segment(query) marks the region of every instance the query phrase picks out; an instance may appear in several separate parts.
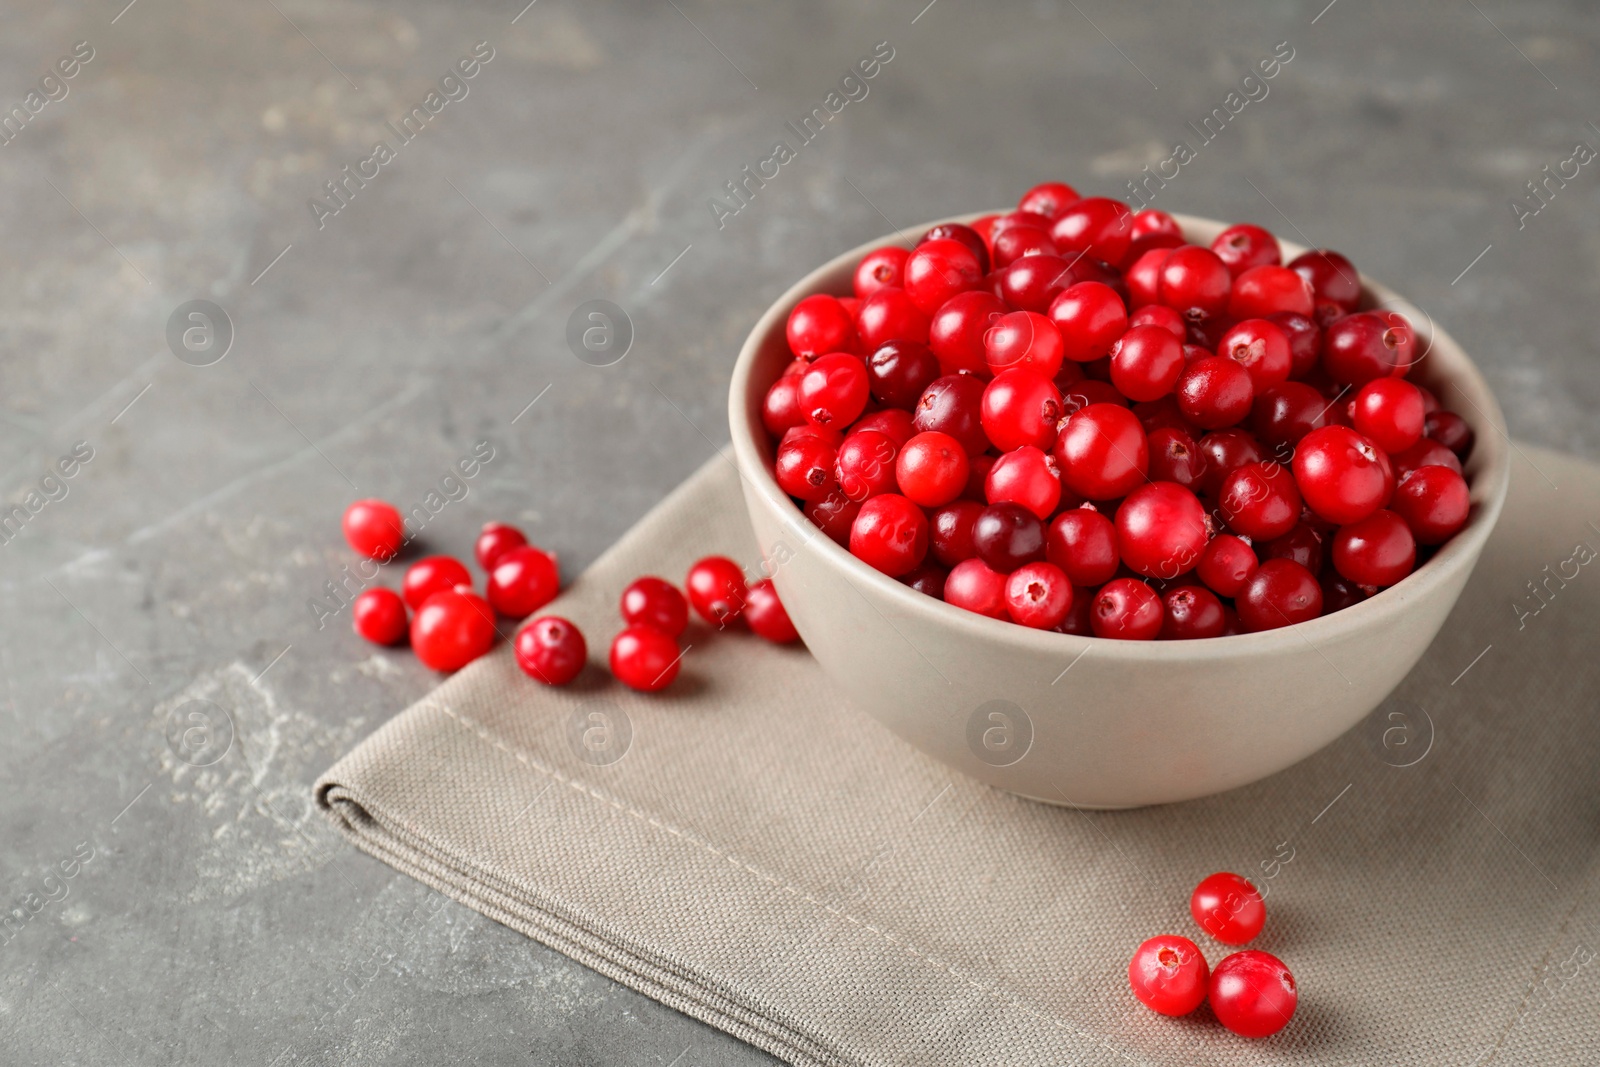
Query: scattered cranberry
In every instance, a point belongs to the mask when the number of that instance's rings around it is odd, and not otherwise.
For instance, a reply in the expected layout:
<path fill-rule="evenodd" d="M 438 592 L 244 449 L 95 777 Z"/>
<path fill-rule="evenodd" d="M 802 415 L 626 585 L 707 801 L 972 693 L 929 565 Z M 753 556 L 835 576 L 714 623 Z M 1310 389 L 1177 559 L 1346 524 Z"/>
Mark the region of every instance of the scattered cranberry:
<path fill-rule="evenodd" d="M 365 590 L 354 599 L 352 606 L 353 631 L 368 641 L 381 645 L 395 645 L 406 636 L 408 625 L 406 607 L 400 596 L 390 589 L 380 587 Z"/>
<path fill-rule="evenodd" d="M 721 629 L 733 624 L 739 620 L 747 599 L 747 587 L 743 572 L 736 563 L 726 557 L 710 556 L 697 561 L 689 570 L 685 583 L 689 603 L 704 621 Z"/>
<path fill-rule="evenodd" d="M 682 593 L 669 582 L 654 576 L 645 576 L 637 579 L 623 591 L 620 601 L 620 613 L 625 622 L 631 625 L 648 625 L 674 638 L 682 634 L 688 623 L 688 602 Z"/>
<path fill-rule="evenodd" d="M 475 557 L 480 566 L 487 571 L 492 570 L 495 563 L 504 552 L 528 544 L 526 536 L 515 527 L 500 522 L 489 522 L 483 526 L 475 543 L 474 550 Z"/>
<path fill-rule="evenodd" d="M 645 692 L 657 691 L 669 685 L 680 671 L 681 655 L 674 639 L 661 631 L 645 625 L 631 625 L 616 636 L 610 649 L 609 662 L 612 675 L 631 688 Z"/>
<path fill-rule="evenodd" d="M 586 664 L 587 646 L 581 631 L 567 619 L 551 615 L 535 619 L 518 633 L 514 642 L 514 653 L 517 664 L 529 676 L 547 685 L 563 686 L 575 679 Z"/>
<path fill-rule="evenodd" d="M 1219 962 L 1211 974 L 1208 985 L 1208 998 L 1215 1016 L 1231 1032 L 1247 1038 L 1267 1037 L 1281 1030 L 1291 1020 L 1297 1005 L 1297 987 L 1293 976 L 1282 961 L 1268 953 L 1257 950 L 1245 950 L 1229 956 Z"/>
<path fill-rule="evenodd" d="M 417 561 L 407 568 L 402 581 L 402 593 L 407 606 L 416 611 L 434 593 L 453 589 L 459 586 L 471 586 L 471 575 L 464 565 L 452 557 L 439 555 L 426 557 Z"/>
<path fill-rule="evenodd" d="M 497 612 L 511 618 L 523 618 L 550 602 L 559 592 L 559 575 L 556 559 L 534 546 L 523 546 L 507 551 L 498 559 L 487 583 L 487 599 Z"/>
<path fill-rule="evenodd" d="M 1198 946 L 1189 939 L 1175 935 L 1162 935 L 1145 941 L 1136 951 L 1129 965 L 1128 977 L 1135 996 L 1147 1007 L 1163 1015 L 1176 1017 L 1189 1014 L 1206 999 L 1210 969 Z"/>
<path fill-rule="evenodd" d="M 749 584 L 743 617 L 753 633 L 771 642 L 780 644 L 795 642 L 799 636 L 779 598 L 771 579 L 764 578 Z"/>
<path fill-rule="evenodd" d="M 405 543 L 404 524 L 397 509 L 382 500 L 368 499 L 354 502 L 345 511 L 342 522 L 343 533 L 350 547 L 363 556 L 381 562 L 388 562 L 396 556 Z"/>
<path fill-rule="evenodd" d="M 496 635 L 492 608 L 487 601 L 463 587 L 435 592 L 417 610 L 410 625 L 410 644 L 420 660 L 431 669 L 443 672 L 454 672 L 490 650 Z"/>
<path fill-rule="evenodd" d="M 1193 891 L 1190 902 L 1191 915 L 1204 931 L 1219 941 L 1234 946 L 1246 944 L 1257 936 L 1264 925 L 1266 914 L 1264 902 L 1255 886 L 1242 876 L 1226 872 L 1217 872 L 1202 880 Z"/>

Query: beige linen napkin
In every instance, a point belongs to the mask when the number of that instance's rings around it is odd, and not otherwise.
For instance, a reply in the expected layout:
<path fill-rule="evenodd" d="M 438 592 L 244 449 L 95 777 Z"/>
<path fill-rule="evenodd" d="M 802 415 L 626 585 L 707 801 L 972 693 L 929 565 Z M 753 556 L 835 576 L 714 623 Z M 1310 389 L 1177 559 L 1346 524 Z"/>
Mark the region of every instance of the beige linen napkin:
<path fill-rule="evenodd" d="M 632 694 L 601 670 L 622 586 L 643 572 L 679 580 L 692 560 L 713 550 L 755 562 L 734 469 L 719 456 L 657 507 L 550 607 L 584 628 L 594 662 L 575 686 L 553 691 L 522 677 L 505 647 L 452 678 L 342 758 L 315 787 L 318 801 L 356 845 L 443 892 L 633 988 L 799 1065 L 1592 1064 L 1600 1061 L 1600 715 L 1600 563 L 1586 563 L 1600 547 L 1600 469 L 1523 447 L 1504 516 L 1460 605 L 1422 663 L 1382 708 L 1325 751 L 1260 784 L 1194 803 L 1117 813 L 1086 813 L 1023 801 L 972 782 L 924 757 L 842 702 L 804 650 L 691 626 L 681 678 L 662 695 Z M 1253 1043 L 1227 1034 L 1204 1008 L 1181 1021 L 1155 1017 L 1130 996 L 1125 967 L 1139 941 L 1165 931 L 1195 937 L 1214 964 L 1229 951 L 1201 936 L 1187 913 L 1188 892 L 1202 876 L 1223 868 L 1249 874 L 1267 891 L 1268 925 L 1255 944 L 1287 960 L 1302 990 L 1298 1015 L 1278 1037 Z"/>

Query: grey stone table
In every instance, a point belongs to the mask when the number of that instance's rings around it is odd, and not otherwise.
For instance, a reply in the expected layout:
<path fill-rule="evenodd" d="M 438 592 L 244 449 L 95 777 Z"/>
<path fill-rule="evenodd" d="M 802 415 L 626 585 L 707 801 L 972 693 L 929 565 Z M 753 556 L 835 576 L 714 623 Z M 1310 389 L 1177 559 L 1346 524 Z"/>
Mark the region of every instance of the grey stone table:
<path fill-rule="evenodd" d="M 703 1065 L 765 1062 L 767 1058 L 444 899 L 344 845 L 311 807 L 307 788 L 321 769 L 436 680 L 406 653 L 375 651 L 313 605 L 351 559 L 337 532 L 342 506 L 360 494 L 428 507 L 427 544 L 460 552 L 486 518 L 521 522 L 575 573 L 726 439 L 723 392 L 737 345 L 759 311 L 802 271 L 860 241 L 938 215 L 1003 204 L 1047 176 L 1116 196 L 1187 144 L 1193 156 L 1155 193 L 1157 207 L 1255 222 L 1343 251 L 1414 298 L 1479 357 L 1522 438 L 1600 457 L 1595 347 L 1597 212 L 1599 121 L 1600 11 L 1556 0 L 1388 5 L 1359 0 L 1177 5 L 953 0 L 806 4 L 491 2 L 62 0 L 4 5 L 0 153 L 0 492 L 13 510 L 0 547 L 0 884 L 14 917 L 0 929 L 0 1062 L 21 1063 L 602 1063 Z M 634 335 L 625 359 L 603 368 L 576 359 L 567 336 L 575 308 L 596 298 L 624 308 Z M 725 186 L 771 158 L 780 139 L 794 154 L 741 202 Z M 806 141 L 792 129 L 837 91 L 840 113 Z M 445 480 L 479 446 L 493 455 L 469 480 Z M 876 49 L 875 77 L 841 84 Z M 1278 53 L 1272 80 L 1243 80 Z"/>

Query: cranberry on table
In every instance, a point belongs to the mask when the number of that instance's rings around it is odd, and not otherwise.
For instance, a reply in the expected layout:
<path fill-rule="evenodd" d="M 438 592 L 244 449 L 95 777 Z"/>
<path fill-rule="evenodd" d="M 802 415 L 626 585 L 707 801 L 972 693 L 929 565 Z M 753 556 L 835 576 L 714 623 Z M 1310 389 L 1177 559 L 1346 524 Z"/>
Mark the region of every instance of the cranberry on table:
<path fill-rule="evenodd" d="M 962 371 L 987 372 L 985 336 L 989 329 L 1010 310 L 1002 300 L 991 292 L 976 290 L 959 294 L 940 307 L 932 319 L 928 331 L 928 345 L 937 358 L 943 373 L 952 374 Z"/>
<path fill-rule="evenodd" d="M 1257 936 L 1265 923 L 1266 911 L 1263 899 L 1255 886 L 1242 876 L 1228 872 L 1217 872 L 1202 880 L 1192 892 L 1190 903 L 1191 915 L 1204 931 L 1217 940 L 1229 945 L 1244 945 Z"/>
<path fill-rule="evenodd" d="M 396 556 L 405 543 L 404 524 L 397 509 L 382 500 L 367 499 L 354 502 L 345 510 L 342 520 L 342 531 L 350 547 L 363 556 L 381 562 L 387 562 Z"/>
<path fill-rule="evenodd" d="M 1337 524 L 1353 523 L 1370 515 L 1387 502 L 1394 489 L 1393 470 L 1387 456 L 1362 435 L 1347 427 L 1335 425 L 1312 431 L 1298 443 L 1293 462 L 1294 478 L 1305 503 L 1320 517 Z"/>
<path fill-rule="evenodd" d="M 1235 605 L 1241 623 L 1247 632 L 1258 632 L 1301 623 L 1317 617 L 1322 611 L 1322 588 L 1308 569 L 1290 560 L 1275 559 L 1263 562 L 1246 582 L 1236 597 Z"/>
<path fill-rule="evenodd" d="M 1145 481 L 1149 458 L 1147 437 L 1137 417 L 1125 407 L 1106 403 L 1092 403 L 1073 414 L 1066 422 L 1051 451 L 1060 469 L 1063 483 L 1075 493 L 1092 500 L 1110 500 L 1122 497 Z"/>
<path fill-rule="evenodd" d="M 1282 266 L 1264 265 L 1247 269 L 1233 281 L 1226 303 L 1227 315 L 1236 320 L 1268 317 L 1283 312 L 1312 316 L 1315 300 L 1309 283 L 1292 270 Z"/>
<path fill-rule="evenodd" d="M 795 642 L 799 636 L 779 598 L 771 579 L 764 578 L 749 584 L 743 617 L 752 632 L 768 641 L 779 644 Z"/>
<path fill-rule="evenodd" d="M 1064 358 L 1074 362 L 1085 362 L 1107 356 L 1114 342 L 1126 332 L 1129 324 L 1128 312 L 1120 296 L 1109 286 L 1099 282 L 1083 281 L 1071 285 L 1056 296 L 1049 306 L 1048 316 L 1056 326 L 1062 339 Z"/>
<path fill-rule="evenodd" d="M 609 655 L 610 669 L 615 677 L 629 687 L 642 692 L 654 692 L 666 687 L 677 677 L 680 668 L 681 655 L 675 640 L 666 634 L 649 626 L 631 625 L 613 639 Z"/>
<path fill-rule="evenodd" d="M 486 590 L 488 601 L 498 613 L 512 618 L 524 618 L 553 599 L 560 590 L 558 564 L 552 556 L 533 546 L 522 546 L 508 551 L 500 556 L 490 574 Z"/>
<path fill-rule="evenodd" d="M 1158 639 L 1164 640 L 1209 638 L 1224 636 L 1227 621 L 1224 606 L 1212 591 L 1199 585 L 1184 585 L 1171 588 L 1162 595 L 1164 619 Z"/>
<path fill-rule="evenodd" d="M 1121 560 L 1133 570 L 1148 577 L 1170 580 L 1189 570 L 1196 564 L 1208 538 L 1206 511 L 1194 493 L 1172 482 L 1153 482 L 1138 488 L 1128 495 L 1117 511 L 1115 521 Z"/>
<path fill-rule="evenodd" d="M 1247 369 L 1239 362 L 1231 358 L 1219 356 L 1206 356 L 1186 365 L 1177 380 L 1175 387 L 1179 410 L 1188 421 L 1200 429 L 1215 430 L 1236 425 L 1250 414 L 1255 396 L 1255 386 Z"/>
<path fill-rule="evenodd" d="M 709 624 L 722 628 L 739 621 L 747 599 L 747 587 L 744 573 L 733 560 L 720 556 L 707 556 L 693 564 L 687 574 L 685 585 L 689 602 L 699 616 Z"/>
<path fill-rule="evenodd" d="M 904 574 L 920 563 L 926 555 L 929 537 L 928 524 L 925 514 L 916 504 L 900 494 L 886 493 L 871 498 L 864 503 L 852 527 L 849 545 L 850 552 L 870 566 L 892 577 Z"/>
<path fill-rule="evenodd" d="M 1130 329 L 1113 344 L 1110 355 L 1112 383 L 1123 395 L 1134 401 L 1151 401 L 1171 393 L 1186 366 L 1181 341 L 1166 330 L 1156 326 L 1138 326 Z"/>
<path fill-rule="evenodd" d="M 1154 640 L 1159 634 L 1163 624 L 1164 609 L 1159 595 L 1148 585 L 1138 579 L 1120 578 L 1107 583 L 1095 594 L 1091 614 L 1091 624 L 1096 637 L 1130 640 Z"/>
<path fill-rule="evenodd" d="M 852 423 L 862 414 L 869 396 L 869 387 L 865 365 L 861 359 L 848 353 L 837 352 L 817 358 L 800 377 L 798 396 L 800 408 L 810 422 L 823 426 L 842 428 Z"/>
<path fill-rule="evenodd" d="M 515 527 L 500 522 L 489 522 L 482 527 L 474 546 L 475 557 L 480 566 L 486 570 L 491 570 L 499 556 L 509 549 L 520 547 L 528 543 L 525 535 Z"/>
<path fill-rule="evenodd" d="M 1271 540 L 1288 532 L 1300 518 L 1302 499 L 1294 477 L 1288 469 L 1277 463 L 1253 462 L 1238 466 L 1223 479 L 1219 500 L 1221 514 L 1228 525 L 1236 532 L 1259 541 Z"/>
<path fill-rule="evenodd" d="M 643 576 L 631 583 L 623 592 L 620 599 L 620 614 L 628 625 L 649 625 L 675 638 L 685 630 L 688 622 L 688 602 L 682 593 L 670 583 L 656 576 Z"/>
<path fill-rule="evenodd" d="M 1051 379 L 1032 367 L 1022 366 L 1003 371 L 992 379 L 984 389 L 980 411 L 981 425 L 990 442 L 1001 451 L 1007 451 L 1026 445 L 1047 449 L 1056 439 L 1057 425 L 1063 414 L 1061 395 Z"/>
<path fill-rule="evenodd" d="M 551 615 L 535 619 L 520 631 L 514 641 L 514 657 L 519 667 L 531 677 L 547 685 L 563 686 L 575 679 L 585 666 L 587 655 L 586 641 L 577 626 L 565 618 Z"/>
<path fill-rule="evenodd" d="M 869 391 L 872 397 L 885 406 L 909 410 L 914 407 L 923 392 L 941 373 L 939 361 L 927 344 L 911 341 L 891 341 L 879 347 L 867 360 Z"/>
<path fill-rule="evenodd" d="M 402 594 L 407 605 L 415 611 L 434 593 L 453 589 L 459 586 L 471 586 L 472 580 L 468 569 L 459 561 L 452 557 L 437 555 L 422 558 L 408 567 L 402 580 Z"/>
<path fill-rule="evenodd" d="M 1129 964 L 1128 975 L 1132 990 L 1141 1003 L 1159 1014 L 1175 1017 L 1188 1015 L 1206 999 L 1210 971 L 1202 952 L 1193 941 L 1179 935 L 1161 935 L 1147 940 L 1140 945 Z"/>
<path fill-rule="evenodd" d="M 1389 506 L 1408 526 L 1418 544 L 1431 546 L 1444 543 L 1465 525 L 1470 509 L 1470 491 L 1461 474 L 1445 466 L 1422 466 L 1402 478 Z"/>
<path fill-rule="evenodd" d="M 1005 453 L 996 460 L 986 477 L 985 496 L 988 504 L 1015 503 L 1026 508 L 1042 521 L 1055 512 L 1061 499 L 1062 489 L 1059 472 L 1054 460 L 1042 450 L 1032 445 L 1025 445 Z"/>
<path fill-rule="evenodd" d="M 884 286 L 865 298 L 857 312 L 856 321 L 859 338 L 866 351 L 874 351 L 887 342 L 900 340 L 928 343 L 929 338 L 929 318 L 910 298 L 901 287 Z"/>
<path fill-rule="evenodd" d="M 839 486 L 849 498 L 862 500 L 895 489 L 896 466 L 898 451 L 893 441 L 884 433 L 869 429 L 857 429 L 847 435 L 837 452 L 834 472 Z"/>
<path fill-rule="evenodd" d="M 962 499 L 953 501 L 934 510 L 930 518 L 930 553 L 942 566 L 951 567 L 976 555 L 973 532 L 977 517 L 983 512 L 985 505 L 976 501 Z"/>
<path fill-rule="evenodd" d="M 1208 542 L 1196 566 L 1196 577 L 1221 597 L 1235 598 L 1258 568 L 1259 562 L 1254 550 L 1248 542 L 1233 534 L 1219 534 Z"/>
<path fill-rule="evenodd" d="M 1231 226 L 1221 232 L 1213 241 L 1210 247 L 1235 275 L 1253 267 L 1281 264 L 1281 251 L 1274 235 L 1261 227 L 1246 223 Z"/>
<path fill-rule="evenodd" d="M 1170 426 L 1164 426 L 1148 431 L 1149 456 L 1148 473 L 1152 481 L 1163 481 L 1176 483 L 1191 491 L 1199 492 L 1206 469 L 1205 458 L 1190 433 L 1183 429 Z"/>
<path fill-rule="evenodd" d="M 1032 511 L 1017 503 L 1003 502 L 988 505 L 978 514 L 973 527 L 973 543 L 978 557 L 995 570 L 1007 574 L 1026 564 L 1045 559 L 1044 530 L 1042 522 Z"/>
<path fill-rule="evenodd" d="M 1076 508 L 1062 513 L 1052 519 L 1046 533 L 1046 558 L 1065 572 L 1074 585 L 1085 587 L 1100 586 L 1115 577 L 1120 561 L 1115 524 L 1103 514 L 1091 508 Z"/>
<path fill-rule="evenodd" d="M 1412 572 L 1416 559 L 1416 541 L 1405 521 L 1393 511 L 1382 509 L 1357 522 L 1342 526 L 1334 536 L 1332 547 L 1332 563 L 1340 575 L 1360 585 L 1383 587 L 1393 585 Z"/>
<path fill-rule="evenodd" d="M 1006 582 L 1006 603 L 1008 616 L 1016 623 L 1035 629 L 1053 629 L 1064 620 L 1071 606 L 1073 593 L 1071 581 L 1061 569 L 1048 562 L 1034 562 L 1020 567 L 1009 575 Z"/>
<path fill-rule="evenodd" d="M 836 297 L 820 294 L 803 298 L 791 312 L 787 320 L 786 333 L 791 352 L 797 357 L 810 358 L 829 353 L 849 351 L 855 346 L 856 332 L 853 319 L 842 303 Z"/>
<path fill-rule="evenodd" d="M 492 609 L 488 602 L 464 588 L 436 592 L 423 603 L 412 618 L 410 629 L 410 644 L 420 660 L 431 669 L 452 673 L 489 651 L 496 635 Z"/>
<path fill-rule="evenodd" d="M 917 405 L 914 415 L 915 426 L 920 431 L 938 431 L 955 438 L 971 458 L 985 453 L 990 444 L 981 425 L 981 414 L 985 383 L 973 374 L 950 374 L 936 380 L 924 392 Z"/>
<path fill-rule="evenodd" d="M 857 266 L 853 278 L 853 289 L 856 297 L 864 300 L 880 289 L 886 287 L 903 288 L 903 266 L 909 254 L 907 250 L 896 246 L 887 246 L 868 253 Z"/>
<path fill-rule="evenodd" d="M 1219 962 L 1210 976 L 1207 993 L 1212 1010 L 1222 1025 L 1235 1034 L 1249 1038 L 1267 1037 L 1283 1029 L 1294 1015 L 1298 999 L 1295 979 L 1283 962 L 1271 954 L 1257 950 L 1245 950 L 1229 956 Z"/>
<path fill-rule="evenodd" d="M 1007 575 L 988 566 L 982 559 L 976 557 L 959 562 L 950 572 L 945 581 L 944 598 L 947 603 L 991 618 L 1002 619 L 1007 617 L 1006 600 Z"/>
<path fill-rule="evenodd" d="M 381 645 L 395 645 L 405 637 L 408 629 L 406 606 L 399 595 L 392 590 L 382 587 L 365 590 L 354 599 L 352 606 L 352 621 L 354 632 L 368 641 Z"/>

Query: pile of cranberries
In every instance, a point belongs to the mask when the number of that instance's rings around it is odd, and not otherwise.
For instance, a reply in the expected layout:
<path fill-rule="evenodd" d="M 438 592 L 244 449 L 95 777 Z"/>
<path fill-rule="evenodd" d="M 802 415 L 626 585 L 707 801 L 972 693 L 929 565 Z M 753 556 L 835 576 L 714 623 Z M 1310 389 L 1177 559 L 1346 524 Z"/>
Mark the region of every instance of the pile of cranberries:
<path fill-rule="evenodd" d="M 358 635 L 380 645 L 394 645 L 406 639 L 426 666 L 446 673 L 457 670 L 491 650 L 497 635 L 496 615 L 522 620 L 544 606 L 561 590 L 556 556 L 530 544 L 521 530 L 492 521 L 483 527 L 474 547 L 475 558 L 487 575 L 485 597 L 474 592 L 469 569 L 454 557 L 439 555 L 419 559 L 405 569 L 400 594 L 383 586 L 363 590 L 352 603 L 353 628 Z M 620 608 L 625 627 L 613 640 L 608 659 L 612 674 L 629 687 L 651 693 L 675 680 L 683 654 L 677 642 L 688 626 L 690 604 L 707 623 L 723 629 L 742 625 L 774 643 L 789 643 L 799 638 L 768 577 L 747 584 L 743 570 L 729 558 L 714 555 L 694 563 L 687 575 L 688 598 L 668 581 L 652 576 L 639 577 L 622 592 Z M 587 645 L 580 628 L 565 618 L 546 614 L 523 627 L 514 638 L 514 658 L 525 674 L 549 685 L 567 685 L 581 673 L 587 661 Z M 395 560 L 406 541 L 401 516 L 395 507 L 377 499 L 351 503 L 342 520 L 346 540 L 357 553 L 382 564 Z"/>
<path fill-rule="evenodd" d="M 1293 975 L 1278 958 L 1260 950 L 1245 950 L 1228 955 L 1212 970 L 1194 941 L 1174 934 L 1151 938 L 1138 947 L 1127 970 L 1134 994 L 1144 1005 L 1165 1016 L 1186 1016 L 1209 998 L 1213 1013 L 1228 1030 L 1248 1038 L 1268 1037 L 1286 1026 L 1295 1012 L 1299 996 Z M 1263 898 L 1248 880 L 1236 874 L 1220 872 L 1203 879 L 1191 894 L 1190 911 L 1196 923 L 1215 940 L 1232 947 L 1246 944 L 1262 930 L 1266 916 Z"/>
<path fill-rule="evenodd" d="M 1127 639 L 1215 637 L 1290 625 L 1351 605 L 1400 580 L 1467 522 L 1470 495 L 1461 468 L 1474 443 L 1470 426 L 1406 376 L 1422 357 L 1412 325 L 1394 310 L 1363 309 L 1359 275 L 1343 254 L 1319 249 L 1284 263 L 1276 237 L 1256 225 L 1232 225 L 1206 247 L 1188 244 L 1172 216 L 1048 183 L 1030 189 L 1012 213 L 934 227 L 910 250 L 884 246 L 865 255 L 854 272 L 853 296 L 812 295 L 797 303 L 786 324 L 793 361 L 764 397 L 763 422 L 776 443 L 773 476 L 818 527 L 864 562 L 920 591 L 986 616 L 1059 632 Z"/>

